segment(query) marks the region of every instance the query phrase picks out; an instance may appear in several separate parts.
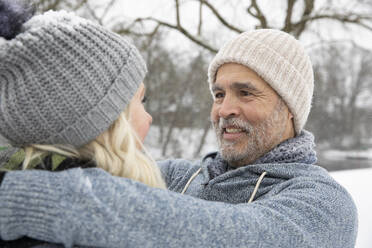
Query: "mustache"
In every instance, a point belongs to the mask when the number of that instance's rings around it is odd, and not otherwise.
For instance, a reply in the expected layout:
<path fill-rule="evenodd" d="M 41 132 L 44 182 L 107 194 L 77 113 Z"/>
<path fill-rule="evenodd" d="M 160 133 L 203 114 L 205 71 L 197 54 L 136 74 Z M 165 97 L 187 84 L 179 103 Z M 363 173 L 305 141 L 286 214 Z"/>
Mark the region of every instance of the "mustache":
<path fill-rule="evenodd" d="M 253 125 L 252 125 L 247 121 L 237 118 L 228 118 L 230 119 L 219 118 L 218 122 L 214 124 L 219 130 L 222 130 L 227 127 L 233 126 L 233 127 L 241 129 L 246 132 L 251 132 L 253 128 Z"/>

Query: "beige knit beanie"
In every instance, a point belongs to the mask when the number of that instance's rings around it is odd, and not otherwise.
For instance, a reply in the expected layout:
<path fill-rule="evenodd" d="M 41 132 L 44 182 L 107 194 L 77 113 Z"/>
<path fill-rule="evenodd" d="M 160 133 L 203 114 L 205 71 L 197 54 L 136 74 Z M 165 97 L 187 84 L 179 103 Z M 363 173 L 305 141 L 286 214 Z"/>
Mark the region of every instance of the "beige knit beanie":
<path fill-rule="evenodd" d="M 248 67 L 253 70 L 277 92 L 286 103 L 294 117 L 294 122 L 296 134 L 300 133 L 306 122 L 310 111 L 314 85 L 312 64 L 302 45 L 293 37 L 285 32 L 269 29 L 262 29 L 243 33 L 223 46 L 209 65 L 208 76 L 210 87 L 214 83 L 217 71 L 219 67 L 226 63 L 237 63 Z"/>

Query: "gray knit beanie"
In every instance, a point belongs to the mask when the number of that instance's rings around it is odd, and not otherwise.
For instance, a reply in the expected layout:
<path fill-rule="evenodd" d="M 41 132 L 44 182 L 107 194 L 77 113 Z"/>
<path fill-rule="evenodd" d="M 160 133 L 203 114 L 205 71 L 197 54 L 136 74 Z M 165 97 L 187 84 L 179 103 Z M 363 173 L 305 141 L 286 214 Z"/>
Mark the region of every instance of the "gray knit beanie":
<path fill-rule="evenodd" d="M 223 46 L 212 61 L 209 67 L 208 74 L 210 87 L 214 83 L 217 71 L 219 67 L 226 63 L 236 63 L 247 66 L 254 71 L 278 93 L 286 103 L 294 118 L 295 133 L 299 134 L 306 123 L 310 111 L 314 85 L 313 72 L 312 65 L 309 57 L 300 43 L 293 37 L 285 32 L 269 29 L 262 29 L 243 33 Z"/>
<path fill-rule="evenodd" d="M 31 144 L 68 144 L 78 147 L 87 143 L 109 128 L 129 103 L 144 78 L 147 71 L 144 61 L 136 48 L 120 36 L 76 15 L 62 11 L 56 12 L 50 11 L 40 15 L 34 16 L 22 25 L 22 30 L 12 39 L 0 37 L 0 135 L 5 137 L 13 146 L 23 146 Z"/>

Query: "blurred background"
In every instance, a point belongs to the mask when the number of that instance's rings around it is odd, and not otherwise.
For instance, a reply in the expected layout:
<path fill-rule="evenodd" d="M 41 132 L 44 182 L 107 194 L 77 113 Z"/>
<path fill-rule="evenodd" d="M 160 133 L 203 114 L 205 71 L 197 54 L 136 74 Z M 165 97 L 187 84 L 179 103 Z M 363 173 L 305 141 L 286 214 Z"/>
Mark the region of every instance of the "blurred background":
<path fill-rule="evenodd" d="M 306 128 L 315 134 L 319 159 L 318 164 L 330 171 L 372 167 L 372 0 L 245 0 L 118 0 L 33 0 L 39 13 L 52 9 L 72 11 L 129 38 L 139 48 L 146 59 L 149 70 L 146 82 L 149 100 L 145 105 L 153 117 L 153 125 L 145 143 L 155 159 L 177 157 L 196 159 L 206 153 L 218 149 L 209 118 L 212 101 L 207 82 L 207 69 L 209 63 L 221 45 L 239 33 L 248 30 L 263 28 L 276 28 L 292 34 L 303 43 L 312 59 L 315 75 L 315 90 L 312 110 Z"/>

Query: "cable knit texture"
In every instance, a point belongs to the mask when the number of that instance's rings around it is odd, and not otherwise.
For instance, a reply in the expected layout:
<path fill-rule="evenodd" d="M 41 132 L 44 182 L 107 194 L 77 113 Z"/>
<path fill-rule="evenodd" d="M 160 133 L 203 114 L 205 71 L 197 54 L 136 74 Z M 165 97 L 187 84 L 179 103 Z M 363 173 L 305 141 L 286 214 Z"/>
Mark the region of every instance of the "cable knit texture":
<path fill-rule="evenodd" d="M 305 132 L 287 143 L 299 144 L 300 149 L 288 148 L 298 154 L 288 159 L 286 163 L 278 163 L 267 157 L 268 162 L 244 166 L 234 170 L 230 170 L 212 178 L 209 171 L 212 164 L 223 166 L 225 162 L 219 159 L 218 153 L 210 154 L 200 161 L 191 162 L 186 160 L 166 160 L 159 164 L 170 191 L 152 188 L 129 179 L 114 177 L 100 169 L 72 169 L 55 173 L 44 171 L 9 172 L 5 176 L 0 189 L 0 238 L 6 240 L 18 238 L 25 235 L 55 243 L 63 243 L 67 248 L 77 244 L 93 247 L 243 247 L 271 247 L 354 248 L 357 230 L 357 217 L 356 208 L 351 197 L 324 169 L 312 164 L 315 154 L 312 150 L 312 137 Z M 263 171 L 267 172 L 252 203 L 247 203 L 259 178 Z M 179 194 L 190 178 L 201 166 L 201 171 L 192 181 L 184 195 Z M 279 154 L 280 150 L 273 153 Z"/>
<path fill-rule="evenodd" d="M 40 15 L 35 16 L 22 25 L 22 30 L 15 38 L 8 40 L 0 37 L 0 102 L 1 106 L 0 117 L 0 135 L 7 139 L 9 143 L 15 146 L 23 146 L 31 144 L 70 144 L 78 147 L 94 139 L 114 122 L 130 101 L 145 76 L 147 69 L 144 61 L 135 47 L 122 37 L 76 15 L 62 11 L 56 12 L 50 11 Z"/>
<path fill-rule="evenodd" d="M 278 93 L 286 103 L 294 117 L 295 130 L 298 135 L 303 128 L 307 120 L 310 111 L 314 85 L 313 72 L 311 61 L 300 42 L 290 35 L 282 31 L 270 29 L 262 29 L 242 33 L 225 44 L 219 51 L 210 64 L 208 72 L 209 83 L 211 87 L 215 81 L 218 68 L 224 64 L 229 63 L 236 63 L 244 65 L 248 67 L 254 71 Z"/>

